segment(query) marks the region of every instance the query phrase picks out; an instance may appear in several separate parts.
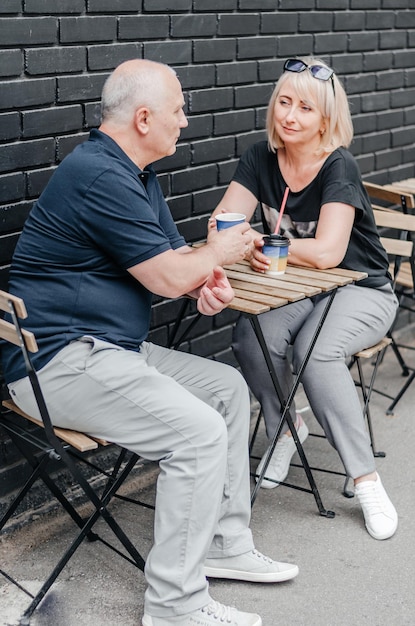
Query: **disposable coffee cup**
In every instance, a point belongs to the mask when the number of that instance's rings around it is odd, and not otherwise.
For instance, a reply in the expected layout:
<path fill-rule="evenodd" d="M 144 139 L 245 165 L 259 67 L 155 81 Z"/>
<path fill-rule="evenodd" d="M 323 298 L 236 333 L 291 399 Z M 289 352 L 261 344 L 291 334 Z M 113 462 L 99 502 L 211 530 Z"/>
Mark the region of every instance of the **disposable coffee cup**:
<path fill-rule="evenodd" d="M 270 260 L 270 264 L 265 273 L 271 276 L 276 276 L 284 274 L 287 266 L 288 250 L 290 243 L 289 239 L 279 234 L 264 235 L 263 237 L 264 244 L 262 250 L 263 254 L 267 256 Z"/>
<path fill-rule="evenodd" d="M 245 214 L 237 213 L 220 213 L 215 216 L 216 218 L 217 229 L 218 231 L 243 223 L 246 219 Z"/>

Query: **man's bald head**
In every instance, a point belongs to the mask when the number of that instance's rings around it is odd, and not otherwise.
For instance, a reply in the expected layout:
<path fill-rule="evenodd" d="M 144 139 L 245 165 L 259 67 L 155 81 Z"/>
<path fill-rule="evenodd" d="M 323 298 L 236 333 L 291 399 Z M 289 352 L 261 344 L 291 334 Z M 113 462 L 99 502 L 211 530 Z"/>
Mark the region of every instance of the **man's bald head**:
<path fill-rule="evenodd" d="M 156 111 L 164 100 L 167 81 L 176 73 L 168 65 L 148 60 L 135 59 L 124 62 L 117 67 L 108 78 L 103 88 L 101 106 L 102 122 L 108 122 L 123 125 L 127 124 L 133 119 L 134 113 L 139 107 L 146 107 Z"/>

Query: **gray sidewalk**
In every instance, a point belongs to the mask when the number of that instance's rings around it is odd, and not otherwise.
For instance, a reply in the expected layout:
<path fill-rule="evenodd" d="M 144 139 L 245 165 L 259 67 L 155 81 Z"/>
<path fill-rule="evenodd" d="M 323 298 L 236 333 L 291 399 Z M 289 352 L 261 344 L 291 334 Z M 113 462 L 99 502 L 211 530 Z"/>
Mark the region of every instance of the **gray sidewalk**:
<path fill-rule="evenodd" d="M 392 539 L 382 542 L 372 539 L 365 530 L 360 509 L 354 499 L 347 499 L 342 496 L 343 477 L 319 472 L 314 474 L 325 507 L 335 511 L 335 518 L 329 519 L 319 516 L 313 495 L 282 486 L 272 490 L 261 489 L 253 508 L 251 525 L 257 548 L 274 558 L 298 563 L 300 575 L 288 583 L 265 585 L 228 581 L 211 581 L 211 593 L 215 599 L 261 615 L 265 626 L 413 626 L 415 622 L 415 597 L 413 592 L 415 576 L 415 477 L 412 445 L 415 440 L 415 382 L 400 402 L 393 417 L 384 415 L 389 400 L 375 393 L 371 404 L 377 446 L 388 455 L 377 460 L 378 471 L 399 513 L 399 529 Z M 145 582 L 143 574 L 101 545 L 84 542 L 78 550 L 32 618 L 32 626 L 141 626 Z M 55 563 L 72 532 L 72 527 L 65 517 L 56 514 L 36 519 L 23 529 L 3 538 L 0 542 L 1 566 L 34 590 Z M 118 519 L 146 556 L 151 545 L 153 511 L 118 502 Z M 0 626 L 12 625 L 27 602 L 27 598 L 0 575 Z M 309 437 L 304 447 L 310 464 L 342 471 L 337 455 L 324 439 Z M 379 372 L 377 387 L 390 392 L 396 391 L 404 382 L 392 351 L 388 351 Z M 306 486 L 303 469 L 292 467 L 289 476 L 291 482 Z M 140 497 L 154 499 L 154 480 L 150 480 L 148 486 L 141 490 Z M 302 414 L 313 432 L 319 432 L 315 420 L 308 410 Z M 258 455 L 263 452 L 265 443 L 263 433 L 258 436 Z M 297 408 L 306 407 L 306 400 L 300 391 Z M 405 338 L 415 345 L 413 329 L 409 329 Z M 408 351 L 408 363 L 415 365 L 415 352 Z"/>

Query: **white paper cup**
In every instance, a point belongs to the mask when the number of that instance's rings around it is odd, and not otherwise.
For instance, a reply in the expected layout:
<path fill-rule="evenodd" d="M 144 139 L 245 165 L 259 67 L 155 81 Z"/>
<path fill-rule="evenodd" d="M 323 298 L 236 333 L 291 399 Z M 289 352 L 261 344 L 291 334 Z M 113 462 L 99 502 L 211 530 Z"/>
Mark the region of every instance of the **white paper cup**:
<path fill-rule="evenodd" d="M 220 213 L 215 216 L 216 220 L 217 228 L 219 231 L 236 225 L 242 223 L 246 220 L 246 215 L 239 213 Z"/>

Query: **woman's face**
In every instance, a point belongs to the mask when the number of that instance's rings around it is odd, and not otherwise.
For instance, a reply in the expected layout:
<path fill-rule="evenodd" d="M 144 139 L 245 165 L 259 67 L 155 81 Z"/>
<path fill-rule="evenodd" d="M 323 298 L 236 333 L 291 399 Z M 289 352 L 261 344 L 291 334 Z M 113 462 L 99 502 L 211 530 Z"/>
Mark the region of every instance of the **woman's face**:
<path fill-rule="evenodd" d="M 276 131 L 279 136 L 287 148 L 294 147 L 309 147 L 313 150 L 320 146 L 321 136 L 325 129 L 324 118 L 312 100 L 302 100 L 294 89 L 290 84 L 290 81 L 286 81 L 283 85 L 276 99 L 274 107 L 274 119 Z"/>

